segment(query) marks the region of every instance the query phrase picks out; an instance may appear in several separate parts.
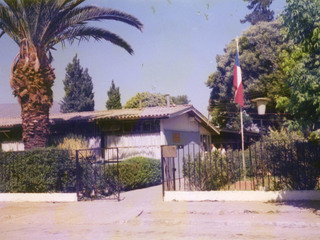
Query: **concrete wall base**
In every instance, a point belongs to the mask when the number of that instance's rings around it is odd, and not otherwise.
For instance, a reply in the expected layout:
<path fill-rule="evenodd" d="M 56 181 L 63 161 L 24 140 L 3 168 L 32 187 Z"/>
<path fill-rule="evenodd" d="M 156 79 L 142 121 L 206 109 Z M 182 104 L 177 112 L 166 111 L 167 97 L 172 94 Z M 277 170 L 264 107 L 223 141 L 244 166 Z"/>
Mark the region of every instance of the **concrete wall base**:
<path fill-rule="evenodd" d="M 76 193 L 0 193 L 0 202 L 77 202 L 77 197 Z"/>
<path fill-rule="evenodd" d="M 307 200 L 320 201 L 320 191 L 306 190 L 302 190 L 300 191 L 195 191 L 191 192 L 177 191 L 166 191 L 165 194 L 164 201 L 257 201 L 261 202 L 286 201 L 298 201 Z"/>

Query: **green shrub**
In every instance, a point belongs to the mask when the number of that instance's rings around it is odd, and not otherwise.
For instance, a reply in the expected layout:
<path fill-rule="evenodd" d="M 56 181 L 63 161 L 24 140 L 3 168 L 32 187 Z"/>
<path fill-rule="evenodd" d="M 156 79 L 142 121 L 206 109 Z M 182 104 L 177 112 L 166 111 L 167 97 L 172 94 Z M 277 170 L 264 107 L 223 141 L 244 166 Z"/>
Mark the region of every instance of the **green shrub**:
<path fill-rule="evenodd" d="M 119 163 L 119 178 L 121 190 L 127 190 L 125 191 L 136 189 L 157 185 L 161 183 L 161 164 L 159 160 L 142 157 L 135 157 L 130 159 L 129 159 Z M 108 169 L 105 175 L 108 179 L 108 182 L 114 182 L 118 180 L 110 181 L 110 169 Z M 112 171 L 112 175 L 115 176 L 117 175 L 116 165 L 115 164 Z"/>
<path fill-rule="evenodd" d="M 55 149 L 39 149 L 35 150 L 22 152 L 6 152 L 0 153 L 0 192 L 25 193 L 61 192 L 63 191 L 67 191 L 69 187 L 74 186 L 75 180 L 75 165 L 72 161 L 69 152 Z"/>
<path fill-rule="evenodd" d="M 234 182 L 237 176 L 238 176 L 236 172 L 232 173 L 229 165 L 228 164 L 229 160 L 226 156 L 222 156 L 219 151 L 215 151 L 209 154 L 212 155 L 199 156 L 195 157 L 195 159 L 191 161 L 188 160 L 188 158 L 184 160 L 183 174 L 187 181 L 190 190 L 202 190 L 206 191 L 213 190 L 218 190 L 222 189 L 230 182 Z"/>

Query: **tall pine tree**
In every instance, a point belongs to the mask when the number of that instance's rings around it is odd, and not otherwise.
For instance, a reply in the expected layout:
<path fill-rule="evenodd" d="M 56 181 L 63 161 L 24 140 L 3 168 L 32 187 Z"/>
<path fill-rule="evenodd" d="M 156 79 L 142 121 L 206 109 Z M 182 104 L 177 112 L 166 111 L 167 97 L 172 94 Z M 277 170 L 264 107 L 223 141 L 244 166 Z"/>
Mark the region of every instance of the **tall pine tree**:
<path fill-rule="evenodd" d="M 112 83 L 110 88 L 108 92 L 107 91 L 108 96 L 108 100 L 106 102 L 106 107 L 108 110 L 113 109 L 120 109 L 122 108 L 121 101 L 120 103 L 121 97 L 119 87 L 115 87 L 114 80 L 112 80 Z"/>
<path fill-rule="evenodd" d="M 74 112 L 93 111 L 94 109 L 94 97 L 92 79 L 88 73 L 88 69 L 83 70 L 80 64 L 80 60 L 78 58 L 76 54 L 73 59 L 72 63 L 69 63 L 66 69 L 66 75 L 63 81 L 64 85 L 65 95 L 61 103 L 60 107 L 60 111 L 64 113 L 70 112 Z"/>
<path fill-rule="evenodd" d="M 274 20 L 274 11 L 270 9 L 270 5 L 271 5 L 273 0 L 245 0 L 243 1 L 248 2 L 248 4 L 247 8 L 252 11 L 252 12 L 246 15 L 244 19 L 240 20 L 241 23 L 245 23 L 248 22 L 252 25 L 256 25 L 258 22 L 265 21 L 270 22 Z"/>

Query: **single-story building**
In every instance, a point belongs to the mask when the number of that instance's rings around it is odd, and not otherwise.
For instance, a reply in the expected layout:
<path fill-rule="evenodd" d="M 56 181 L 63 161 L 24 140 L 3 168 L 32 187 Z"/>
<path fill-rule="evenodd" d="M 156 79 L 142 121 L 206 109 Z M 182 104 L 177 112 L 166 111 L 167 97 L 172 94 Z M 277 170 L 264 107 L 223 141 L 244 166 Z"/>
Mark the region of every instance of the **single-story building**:
<path fill-rule="evenodd" d="M 219 131 L 209 122 L 207 118 L 191 105 L 177 105 L 171 106 L 113 110 L 84 112 L 64 113 L 54 114 L 50 115 L 51 131 L 52 137 L 62 137 L 69 133 L 80 134 L 84 136 L 88 139 L 90 148 L 110 148 L 117 147 L 119 150 L 119 158 L 122 159 L 136 155 L 146 156 L 160 159 L 161 155 L 161 145 L 181 145 L 185 146 L 193 143 L 203 148 L 203 150 L 210 150 L 212 136 L 219 134 Z M 3 151 L 10 151 L 24 150 L 24 146 L 22 140 L 21 118 L 0 118 L 0 137 L 1 147 Z M 107 149 L 104 154 L 109 154 Z"/>

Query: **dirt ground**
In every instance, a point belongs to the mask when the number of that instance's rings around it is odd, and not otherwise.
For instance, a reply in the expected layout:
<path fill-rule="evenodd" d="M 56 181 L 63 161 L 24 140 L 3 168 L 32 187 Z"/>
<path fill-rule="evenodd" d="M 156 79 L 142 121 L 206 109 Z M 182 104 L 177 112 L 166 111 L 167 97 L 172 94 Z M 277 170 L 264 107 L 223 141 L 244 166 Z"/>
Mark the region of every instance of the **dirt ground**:
<path fill-rule="evenodd" d="M 118 202 L 114 200 L 105 200 L 70 203 L 0 203 L 0 239 L 43 239 L 47 240 L 56 239 L 164 239 L 303 239 L 320 239 L 320 202 L 295 202 L 281 203 L 237 202 L 162 202 L 161 186 L 123 193 L 121 197 L 122 201 Z"/>

